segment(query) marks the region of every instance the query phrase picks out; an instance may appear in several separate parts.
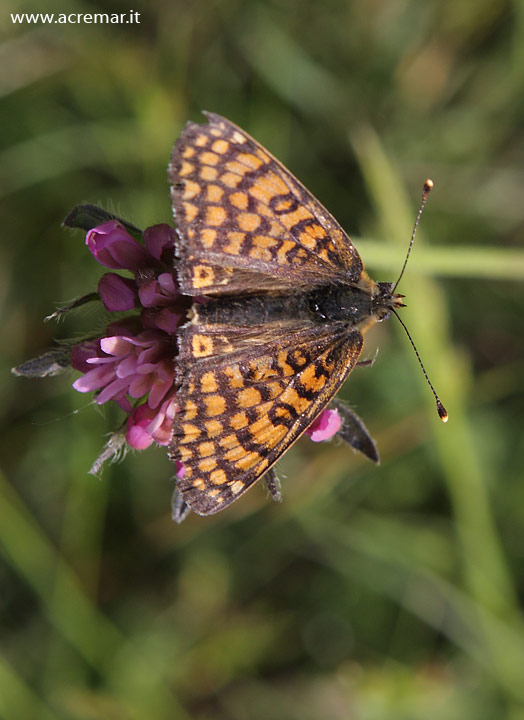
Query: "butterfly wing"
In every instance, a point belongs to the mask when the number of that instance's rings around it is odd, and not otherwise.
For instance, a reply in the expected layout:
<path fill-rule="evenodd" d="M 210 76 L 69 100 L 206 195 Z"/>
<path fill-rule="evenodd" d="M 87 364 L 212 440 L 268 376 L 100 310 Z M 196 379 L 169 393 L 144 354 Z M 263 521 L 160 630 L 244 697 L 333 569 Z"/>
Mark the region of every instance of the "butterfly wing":
<path fill-rule="evenodd" d="M 262 146 L 232 122 L 216 114 L 206 113 L 208 124 L 188 123 L 175 144 L 169 170 L 172 202 L 179 236 L 177 251 L 180 288 L 185 295 L 247 294 L 358 282 L 362 272 L 362 262 L 350 239 L 332 216 L 290 172 Z"/>
<path fill-rule="evenodd" d="M 207 515 L 221 510 L 234 501 L 265 473 L 306 429 L 334 395 L 358 360 L 363 340 L 359 330 L 351 330 L 343 323 L 316 324 L 308 322 L 279 322 L 247 327 L 200 324 L 197 317 L 182 328 L 178 364 L 183 369 L 183 378 L 178 395 L 180 410 L 175 416 L 170 457 L 183 463 L 185 474 L 176 482 L 183 499 L 196 514 Z"/>

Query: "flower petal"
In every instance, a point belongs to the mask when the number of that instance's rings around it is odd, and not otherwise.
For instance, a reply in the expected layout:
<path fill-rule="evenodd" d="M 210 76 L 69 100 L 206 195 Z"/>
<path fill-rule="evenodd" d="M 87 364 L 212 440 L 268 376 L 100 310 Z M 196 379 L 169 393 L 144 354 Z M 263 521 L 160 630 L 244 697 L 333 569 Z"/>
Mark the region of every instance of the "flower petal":
<path fill-rule="evenodd" d="M 130 354 L 118 363 L 117 374 L 118 378 L 126 378 L 136 373 L 137 364 L 137 360 L 135 355 Z"/>
<path fill-rule="evenodd" d="M 139 450 L 148 448 L 153 442 L 153 438 L 151 434 L 147 429 L 156 413 L 145 404 L 136 408 L 128 418 L 126 434 L 126 441 L 132 447 Z"/>
<path fill-rule="evenodd" d="M 174 376 L 166 382 L 155 382 L 151 387 L 148 397 L 148 405 L 153 408 L 156 408 L 162 401 L 166 394 L 171 388 L 173 384 Z"/>
<path fill-rule="evenodd" d="M 152 383 L 149 375 L 139 375 L 135 374 L 129 383 L 128 391 L 129 395 L 134 398 L 139 398 L 149 392 Z"/>
<path fill-rule="evenodd" d="M 131 338 L 124 336 L 111 336 L 107 337 L 101 338 L 100 342 L 100 346 L 103 351 L 109 355 L 116 356 L 127 356 L 133 349 L 133 343 Z"/>
<path fill-rule="evenodd" d="M 136 282 L 130 278 L 125 278 L 115 273 L 106 273 L 101 278 L 98 285 L 98 292 L 105 307 L 108 311 L 113 312 L 130 310 L 138 305 Z"/>
<path fill-rule="evenodd" d="M 121 395 L 126 392 L 128 385 L 127 379 L 122 379 L 118 378 L 106 385 L 97 397 L 96 402 L 100 405 Z"/>
<path fill-rule="evenodd" d="M 73 384 L 73 388 L 78 391 L 83 393 L 96 391 L 103 387 L 114 378 L 115 371 L 113 366 L 100 365 L 90 370 L 81 377 L 76 380 Z"/>
<path fill-rule="evenodd" d="M 126 430 L 126 440 L 128 445 L 138 450 L 142 450 L 146 449 L 154 442 L 152 436 L 146 432 L 142 426 L 137 424 L 133 424 Z"/>
<path fill-rule="evenodd" d="M 310 437 L 312 441 L 317 442 L 328 440 L 330 439 L 340 430 L 342 423 L 340 416 L 337 410 L 328 409 L 321 412 L 319 416 L 313 422 L 305 432 Z"/>

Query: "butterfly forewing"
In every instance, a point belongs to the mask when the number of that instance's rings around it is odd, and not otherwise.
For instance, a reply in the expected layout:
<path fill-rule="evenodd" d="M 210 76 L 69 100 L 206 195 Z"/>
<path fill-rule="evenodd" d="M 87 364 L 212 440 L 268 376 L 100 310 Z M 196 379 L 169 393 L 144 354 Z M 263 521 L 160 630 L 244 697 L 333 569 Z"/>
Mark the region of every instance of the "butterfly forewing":
<path fill-rule="evenodd" d="M 348 236 L 329 213 L 278 160 L 246 133 L 225 118 L 208 112 L 208 125 L 188 123 L 175 145 L 169 171 L 172 199 L 178 231 L 179 279 L 182 292 L 191 295 L 242 294 L 357 282 L 362 272 L 362 263 Z"/>

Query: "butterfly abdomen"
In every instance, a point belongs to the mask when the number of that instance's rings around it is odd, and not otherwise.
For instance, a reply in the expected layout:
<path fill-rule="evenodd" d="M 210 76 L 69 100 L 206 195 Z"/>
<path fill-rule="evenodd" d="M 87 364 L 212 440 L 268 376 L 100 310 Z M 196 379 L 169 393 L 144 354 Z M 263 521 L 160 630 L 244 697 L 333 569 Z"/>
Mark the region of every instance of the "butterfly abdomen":
<path fill-rule="evenodd" d="M 253 326 L 257 327 L 263 324 L 288 320 L 290 313 L 297 319 L 310 319 L 308 312 L 307 294 L 301 293 L 294 295 L 286 293 L 276 295 L 266 296 L 249 296 L 243 297 L 211 299 L 205 304 L 195 306 L 199 322 L 212 325 Z"/>

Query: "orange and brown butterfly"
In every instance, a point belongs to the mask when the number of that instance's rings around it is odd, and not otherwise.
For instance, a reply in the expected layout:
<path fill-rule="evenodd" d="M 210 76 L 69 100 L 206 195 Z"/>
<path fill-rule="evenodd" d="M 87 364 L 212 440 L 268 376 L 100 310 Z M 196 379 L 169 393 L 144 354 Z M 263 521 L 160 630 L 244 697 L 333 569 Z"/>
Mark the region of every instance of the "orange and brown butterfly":
<path fill-rule="evenodd" d="M 206 113 L 208 124 L 188 123 L 175 144 L 169 171 L 172 201 L 177 229 L 177 267 L 181 292 L 195 298 L 187 323 L 180 329 L 178 362 L 180 411 L 175 418 L 169 456 L 184 466 L 183 476 L 178 479 L 178 513 L 182 505 L 201 515 L 213 514 L 228 506 L 264 475 L 271 493 L 278 495 L 273 466 L 330 402 L 359 360 L 365 331 L 402 305 L 402 295 L 395 294 L 393 283 L 376 283 L 368 276 L 352 241 L 331 215 L 291 173 L 262 146 L 232 122 L 216 114 Z M 340 435 L 370 458 L 378 462 L 377 449 L 359 418 L 341 407 L 344 424 Z"/>

